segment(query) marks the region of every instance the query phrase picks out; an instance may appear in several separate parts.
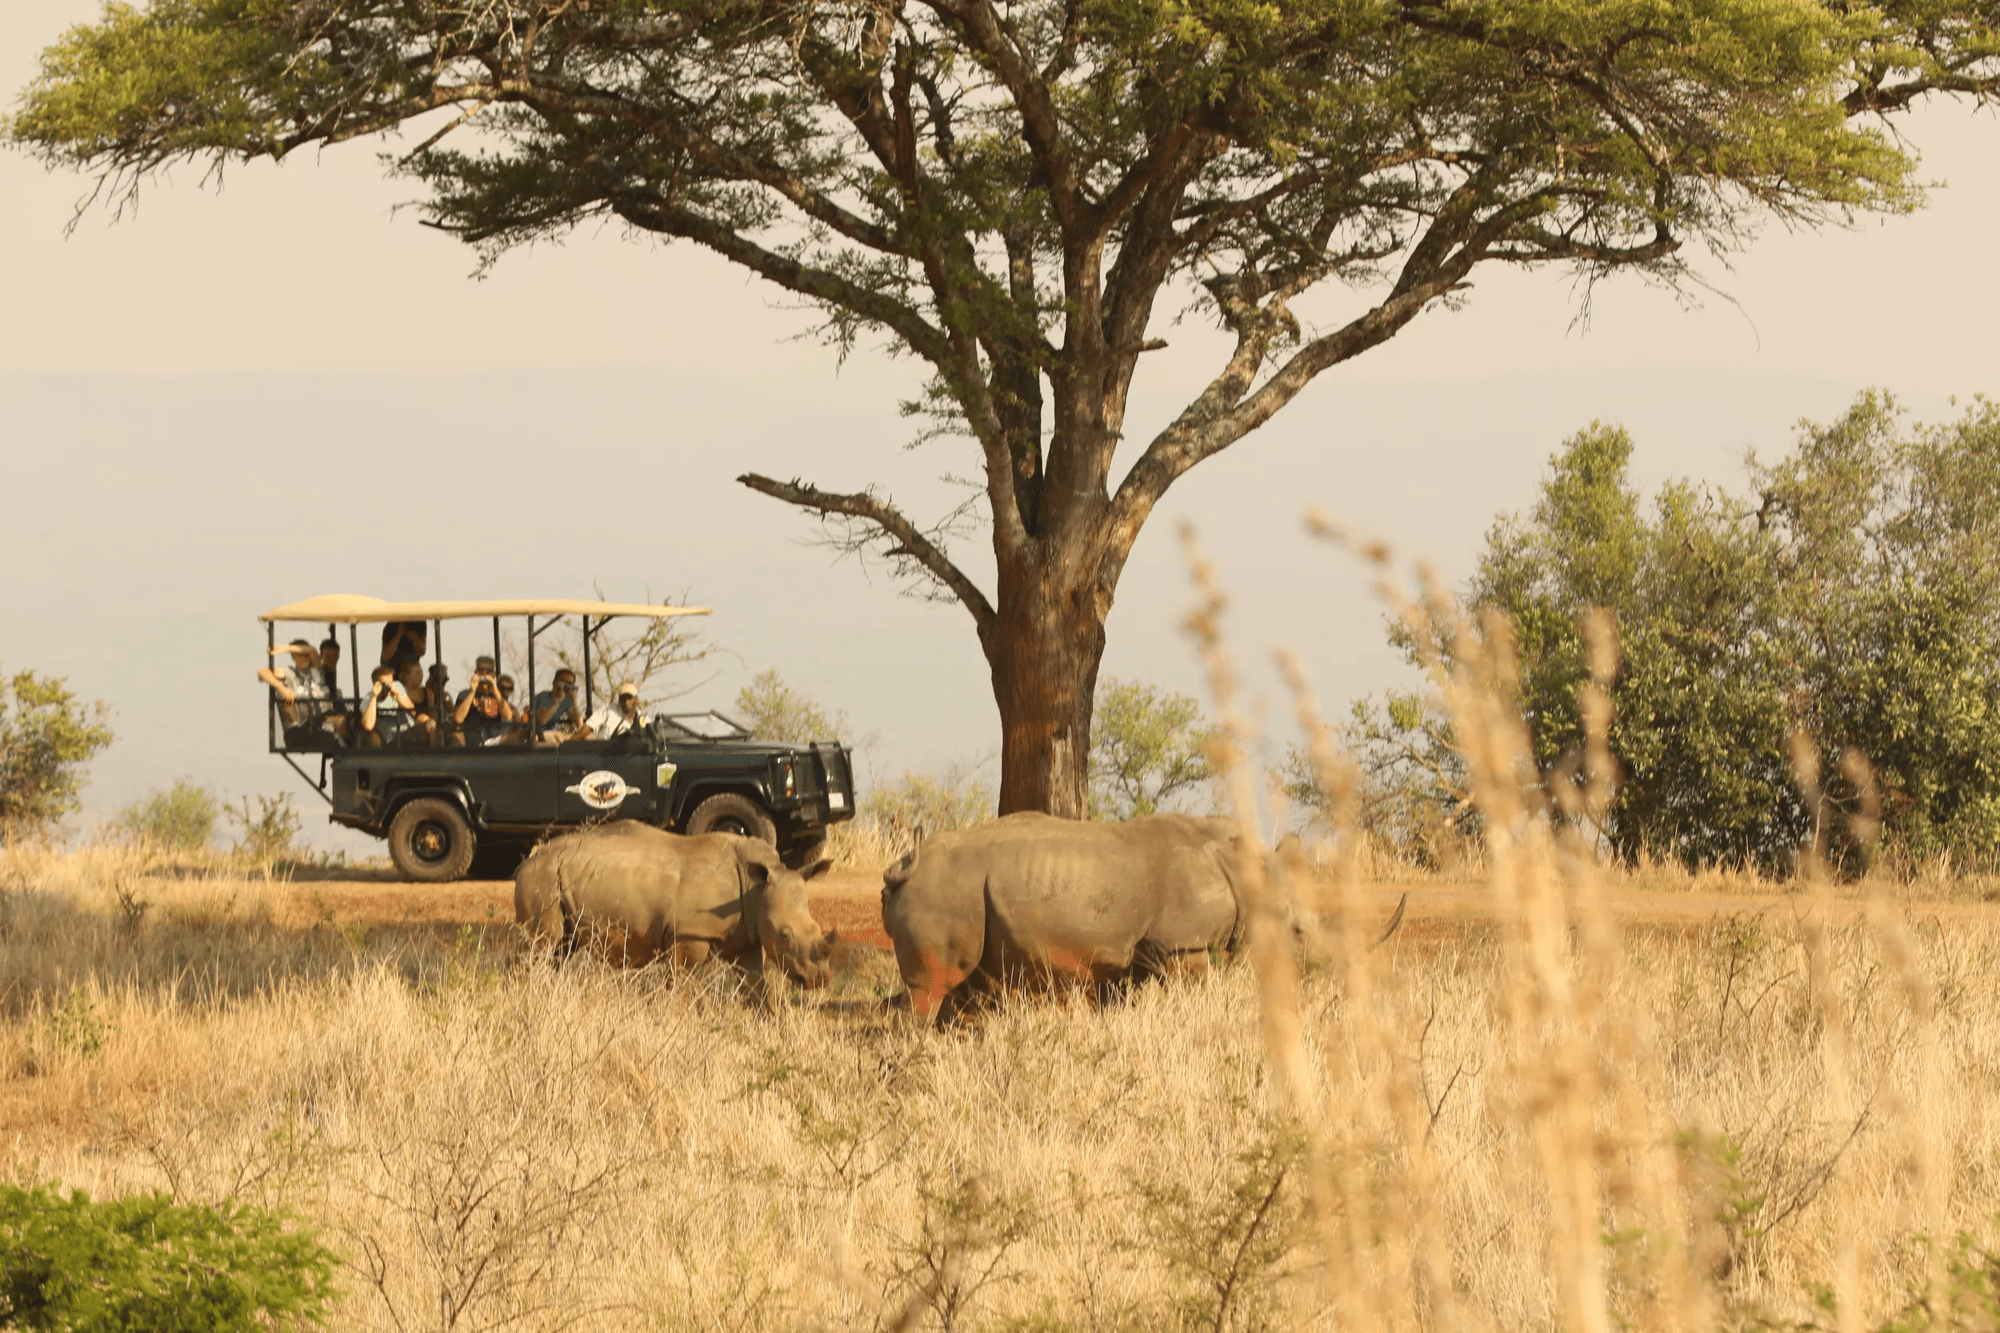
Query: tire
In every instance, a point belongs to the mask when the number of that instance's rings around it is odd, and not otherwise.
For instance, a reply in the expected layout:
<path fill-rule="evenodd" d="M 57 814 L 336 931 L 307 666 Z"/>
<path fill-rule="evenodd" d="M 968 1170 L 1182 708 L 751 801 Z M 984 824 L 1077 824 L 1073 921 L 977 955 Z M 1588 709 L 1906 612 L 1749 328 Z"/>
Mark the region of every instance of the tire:
<path fill-rule="evenodd" d="M 715 832 L 731 833 L 758 839 L 776 846 L 776 830 L 774 821 L 756 801 L 735 793 L 719 793 L 700 802 L 687 820 L 685 831 L 689 836 Z"/>
<path fill-rule="evenodd" d="M 389 825 L 388 842 L 391 859 L 404 878 L 415 882 L 440 883 L 463 879 L 471 865 L 477 841 L 460 808 L 453 801 L 432 797 L 411 800 L 399 809 Z"/>

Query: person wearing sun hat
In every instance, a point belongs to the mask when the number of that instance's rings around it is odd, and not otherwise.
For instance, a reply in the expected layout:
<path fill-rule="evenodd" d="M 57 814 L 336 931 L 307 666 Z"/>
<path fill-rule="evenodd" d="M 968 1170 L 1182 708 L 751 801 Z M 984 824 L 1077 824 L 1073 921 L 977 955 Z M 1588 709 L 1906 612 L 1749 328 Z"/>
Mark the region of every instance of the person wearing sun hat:
<path fill-rule="evenodd" d="M 586 721 L 581 736 L 593 739 L 605 739 L 641 731 L 647 727 L 648 719 L 640 704 L 638 688 L 635 682 L 625 681 L 618 685 L 612 702 L 594 712 Z"/>

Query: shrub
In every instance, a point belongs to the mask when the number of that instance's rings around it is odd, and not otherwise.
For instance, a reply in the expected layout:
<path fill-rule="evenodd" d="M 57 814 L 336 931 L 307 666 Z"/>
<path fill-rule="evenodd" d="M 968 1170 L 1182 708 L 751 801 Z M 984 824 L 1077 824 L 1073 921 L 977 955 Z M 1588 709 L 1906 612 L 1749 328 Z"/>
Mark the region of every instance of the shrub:
<path fill-rule="evenodd" d="M 826 711 L 811 695 L 786 684 L 774 668 L 759 673 L 737 693 L 736 707 L 742 721 L 761 739 L 798 744 L 838 738 L 848 727 L 844 713 Z"/>
<path fill-rule="evenodd" d="M 301 817 L 292 806 L 290 793 L 282 793 L 274 797 L 261 795 L 255 798 L 257 809 L 252 813 L 252 797 L 243 797 L 239 806 L 226 807 L 228 818 L 240 828 L 235 851 L 261 863 L 286 859 L 292 856 L 296 838 L 302 827 Z"/>
<path fill-rule="evenodd" d="M 1105 678 L 1099 689 L 1094 710 L 1088 798 L 1092 818 L 1121 819 L 1154 813 L 1210 781 L 1214 773 L 1204 750 L 1212 730 L 1195 699 L 1142 682 Z"/>
<path fill-rule="evenodd" d="M 24 671 L 0 680 L 0 833 L 35 833 L 47 829 L 76 807 L 85 765 L 115 738 L 105 722 L 109 707 L 100 701 L 86 708 L 65 686 L 62 679 Z"/>
<path fill-rule="evenodd" d="M 125 841 L 178 851 L 192 851 L 209 847 L 224 806 L 217 794 L 187 778 L 177 779 L 172 786 L 124 807 L 113 824 Z"/>
<path fill-rule="evenodd" d="M 333 1293 L 334 1256 L 307 1230 L 286 1228 L 284 1217 L 234 1203 L 177 1205 L 159 1191 L 95 1203 L 80 1189 L 65 1197 L 53 1188 L 0 1185 L 0 1327 L 92 1333 L 137 1329 L 166 1333 L 264 1329 L 276 1324 L 320 1324 Z"/>

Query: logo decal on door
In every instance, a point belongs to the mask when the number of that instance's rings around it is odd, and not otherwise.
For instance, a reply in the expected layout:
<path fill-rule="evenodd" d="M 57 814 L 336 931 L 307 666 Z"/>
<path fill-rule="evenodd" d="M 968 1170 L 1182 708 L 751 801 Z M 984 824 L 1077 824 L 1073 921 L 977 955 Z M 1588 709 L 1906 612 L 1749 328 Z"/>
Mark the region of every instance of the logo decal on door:
<path fill-rule="evenodd" d="M 585 775 L 579 783 L 565 788 L 566 792 L 577 794 L 584 803 L 598 810 L 611 810 L 617 808 L 630 795 L 642 793 L 642 789 L 627 785 L 621 775 L 608 770 L 598 770 Z"/>

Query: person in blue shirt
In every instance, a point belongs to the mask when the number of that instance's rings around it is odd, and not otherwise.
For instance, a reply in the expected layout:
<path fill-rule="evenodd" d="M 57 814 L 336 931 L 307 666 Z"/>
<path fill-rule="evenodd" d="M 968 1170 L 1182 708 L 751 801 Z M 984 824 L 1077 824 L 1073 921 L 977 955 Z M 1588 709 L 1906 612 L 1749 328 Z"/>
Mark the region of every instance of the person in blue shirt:
<path fill-rule="evenodd" d="M 536 693 L 531 703 L 534 721 L 545 734 L 553 734 L 558 740 L 574 738 L 582 722 L 581 708 L 578 702 L 575 673 L 566 667 L 557 671 L 549 690 Z"/>

